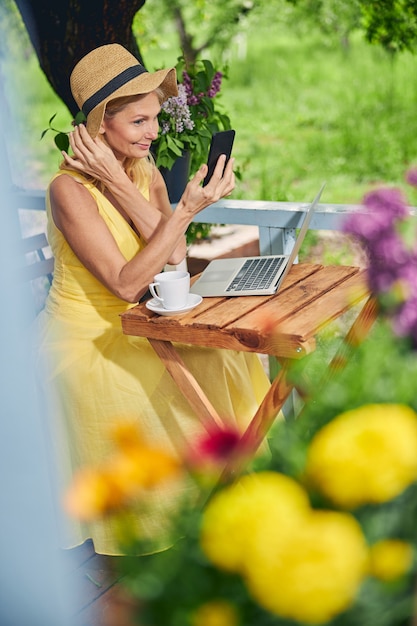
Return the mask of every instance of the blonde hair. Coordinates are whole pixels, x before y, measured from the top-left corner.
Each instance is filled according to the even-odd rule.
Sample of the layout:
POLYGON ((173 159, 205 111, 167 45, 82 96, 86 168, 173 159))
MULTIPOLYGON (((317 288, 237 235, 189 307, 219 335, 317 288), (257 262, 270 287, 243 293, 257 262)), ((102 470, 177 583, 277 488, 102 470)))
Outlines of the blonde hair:
MULTIPOLYGON (((126 159, 124 166, 124 170, 132 182, 141 190, 147 188, 151 182, 154 174, 155 167, 155 162, 151 153, 147 157, 138 159, 130 158, 126 159)), ((128 104, 143 99, 147 94, 140 94, 136 95, 120 97, 108 102, 104 114, 104 119, 110 119, 125 108, 128 104)), ((90 176, 85 177, 103 192, 105 187, 101 180, 90 176)), ((163 90, 159 87, 152 92, 156 94, 160 103, 164 102, 165 96, 163 90)), ((103 142, 107 143, 104 135, 100 134, 98 136, 103 142)), ((68 166, 61 166, 68 170, 68 166)))

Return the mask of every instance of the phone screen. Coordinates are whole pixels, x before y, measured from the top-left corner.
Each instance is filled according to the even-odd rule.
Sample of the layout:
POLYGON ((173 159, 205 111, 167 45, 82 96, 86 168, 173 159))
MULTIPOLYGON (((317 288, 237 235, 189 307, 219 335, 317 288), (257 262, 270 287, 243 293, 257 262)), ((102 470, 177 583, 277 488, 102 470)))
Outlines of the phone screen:
POLYGON ((225 154, 226 158, 225 166, 230 158, 235 135, 235 130, 227 130, 225 131, 220 131, 214 134, 213 134, 210 147, 207 164, 208 166, 208 172, 203 182, 203 186, 207 185, 211 178, 215 168, 218 159, 220 155, 225 154))

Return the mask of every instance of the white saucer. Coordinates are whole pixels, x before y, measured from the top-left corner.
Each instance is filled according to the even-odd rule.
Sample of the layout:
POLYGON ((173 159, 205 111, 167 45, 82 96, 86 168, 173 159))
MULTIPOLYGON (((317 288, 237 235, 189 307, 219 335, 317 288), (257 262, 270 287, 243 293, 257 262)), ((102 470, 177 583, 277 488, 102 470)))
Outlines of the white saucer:
POLYGON ((173 310, 165 309, 156 299, 152 298, 146 302, 146 307, 153 312, 157 313, 163 316, 170 316, 179 315, 189 311, 194 308, 202 302, 202 298, 200 295, 189 293, 188 298, 187 305, 180 309, 173 310))

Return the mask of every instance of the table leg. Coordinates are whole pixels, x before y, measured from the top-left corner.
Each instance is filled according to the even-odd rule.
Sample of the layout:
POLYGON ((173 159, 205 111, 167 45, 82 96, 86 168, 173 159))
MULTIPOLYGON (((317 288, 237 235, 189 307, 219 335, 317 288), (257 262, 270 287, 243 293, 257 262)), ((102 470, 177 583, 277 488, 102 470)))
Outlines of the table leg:
POLYGON ((224 426, 224 423, 194 377, 188 370, 186 366, 170 341, 152 339, 148 338, 149 342, 165 366, 167 370, 177 385, 180 391, 184 396, 201 421, 204 427, 210 432, 214 426, 224 426))
MULTIPOLYGON (((237 450, 226 466, 222 474, 221 481, 229 481, 240 473, 259 447, 295 386, 288 381, 287 374, 291 366, 291 359, 280 361, 282 367, 272 384, 265 398, 243 436, 237 450)), ((371 297, 367 300, 343 341, 341 346, 331 361, 321 385, 325 385, 334 373, 345 366, 354 348, 364 341, 377 318, 378 312, 378 306, 375 298, 371 297)), ((301 387, 299 390, 302 397, 306 398, 304 391, 301 387)))
POLYGON ((232 457, 224 468, 220 482, 224 481, 228 481, 241 472, 245 464, 252 458, 264 439, 294 387, 294 384, 289 382, 287 375, 291 365, 291 359, 281 361, 282 368, 272 383, 266 395, 241 439, 240 443, 232 457))

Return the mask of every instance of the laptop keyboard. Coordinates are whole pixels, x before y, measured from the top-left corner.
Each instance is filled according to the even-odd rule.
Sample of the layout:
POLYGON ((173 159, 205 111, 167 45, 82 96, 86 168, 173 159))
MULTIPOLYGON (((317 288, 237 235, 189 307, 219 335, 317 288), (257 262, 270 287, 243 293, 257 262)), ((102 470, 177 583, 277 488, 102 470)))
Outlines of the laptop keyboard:
POLYGON ((270 258, 259 258, 246 260, 238 273, 227 287, 225 291, 239 291, 265 289, 269 287, 273 281, 279 268, 287 258, 285 257, 272 257, 270 258))

